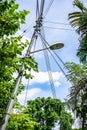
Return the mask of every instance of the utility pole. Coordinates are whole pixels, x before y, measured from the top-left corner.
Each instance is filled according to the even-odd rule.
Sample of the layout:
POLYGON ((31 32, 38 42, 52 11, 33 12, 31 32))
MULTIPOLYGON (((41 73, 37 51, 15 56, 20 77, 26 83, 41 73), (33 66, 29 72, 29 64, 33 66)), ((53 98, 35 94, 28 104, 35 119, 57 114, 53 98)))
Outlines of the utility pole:
MULTIPOLYGON (((14 103, 14 99, 12 97, 9 101, 9 103, 8 103, 6 111, 4 116, 3 119, 2 123, 0 127, 0 130, 5 130, 8 123, 9 117, 11 113, 14 103)), ((23 64, 22 67, 21 66, 20 71, 17 78, 16 83, 13 90, 12 95, 14 98, 16 97, 19 86, 23 75, 23 64)), ((31 39, 31 41, 28 47, 25 57, 30 56, 30 53, 33 42, 35 40, 36 36, 36 32, 34 30, 34 33, 31 39)))

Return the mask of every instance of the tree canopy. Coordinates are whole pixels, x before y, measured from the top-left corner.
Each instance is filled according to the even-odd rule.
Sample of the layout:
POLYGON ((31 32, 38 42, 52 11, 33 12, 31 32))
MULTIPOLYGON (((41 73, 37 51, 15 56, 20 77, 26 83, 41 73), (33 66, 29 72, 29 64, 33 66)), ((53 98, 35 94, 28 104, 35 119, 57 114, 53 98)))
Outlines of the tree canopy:
MULTIPOLYGON (((37 71, 37 64, 34 59, 34 58, 30 57, 32 58, 27 57, 25 58, 22 57, 22 51, 28 46, 29 42, 27 41, 24 43, 21 38, 20 36, 16 36, 16 33, 20 28, 22 26, 20 25, 25 23, 25 18, 28 13, 29 15, 29 11, 23 10, 24 11, 19 11, 18 9, 19 5, 15 3, 15 0, 0 0, 0 14, 1 12, 0 19, 0 122, 2 122, 2 118, 5 112, 9 99, 12 98, 12 90, 13 90, 16 79, 13 76, 14 73, 18 74, 21 66, 23 65, 24 67, 24 71, 23 75, 27 78, 32 78, 32 77, 28 71, 29 69, 29 72, 32 68, 35 71, 37 71)), ((23 84, 21 87, 23 88, 23 84)))
POLYGON ((66 67, 68 71, 67 76, 72 85, 71 85, 70 89, 69 98, 68 102, 70 106, 72 109, 72 110, 76 111, 77 115, 78 116, 80 117, 82 125, 82 130, 86 129, 87 125, 86 121, 87 119, 87 7, 79 0, 74 0, 73 3, 74 6, 77 7, 78 11, 77 11, 70 13, 69 12, 69 17, 70 23, 76 30, 76 32, 80 35, 79 40, 79 46, 77 51, 77 55, 80 59, 80 60, 83 64, 68 63, 67 62, 66 67))
POLYGON ((83 3, 79 0, 74 0, 73 5, 78 9, 80 10, 70 13, 69 12, 69 17, 70 23, 76 30, 76 32, 80 35, 79 42, 80 43, 78 48, 77 55, 80 59, 81 62, 85 62, 86 61, 87 53, 87 7, 85 7, 83 3))
POLYGON ((38 128, 38 123, 34 121, 32 121, 32 120, 29 116, 28 114, 20 113, 18 114, 12 114, 11 116, 8 124, 6 130, 34 130, 38 128))
POLYGON ((29 118, 30 116, 33 120, 34 121, 38 123, 38 130, 52 130, 52 128, 56 126, 56 127, 60 127, 60 130, 65 130, 63 129, 70 130, 71 130, 71 125, 72 127, 73 120, 71 115, 65 111, 64 104, 58 99, 53 99, 49 97, 48 98, 44 99, 46 98, 37 98, 34 100, 32 100, 28 101, 27 107, 25 111, 26 114, 29 114, 29 118))

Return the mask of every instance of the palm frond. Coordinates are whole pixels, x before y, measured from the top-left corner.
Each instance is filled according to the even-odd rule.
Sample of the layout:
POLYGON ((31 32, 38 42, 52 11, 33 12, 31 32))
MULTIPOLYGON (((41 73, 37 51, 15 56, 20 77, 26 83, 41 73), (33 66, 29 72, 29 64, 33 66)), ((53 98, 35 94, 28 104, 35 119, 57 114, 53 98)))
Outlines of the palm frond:
POLYGON ((69 13, 68 18, 70 19, 80 17, 82 16, 82 12, 71 12, 73 13, 69 13))
POLYGON ((84 6, 83 3, 78 0, 74 0, 73 5, 77 7, 82 11, 86 8, 84 6))

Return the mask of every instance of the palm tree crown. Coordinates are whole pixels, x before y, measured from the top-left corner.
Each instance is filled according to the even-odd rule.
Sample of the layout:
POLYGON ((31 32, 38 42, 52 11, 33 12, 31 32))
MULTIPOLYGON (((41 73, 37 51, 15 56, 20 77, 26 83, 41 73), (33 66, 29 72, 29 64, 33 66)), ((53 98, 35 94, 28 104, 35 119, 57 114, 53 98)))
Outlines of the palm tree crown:
POLYGON ((73 5, 77 7, 79 10, 75 12, 69 13, 69 17, 70 23, 72 27, 76 28, 76 31, 80 36, 79 40, 80 44, 77 52, 77 56, 81 59, 79 60, 84 63, 85 61, 86 63, 87 49, 87 9, 83 4, 83 3, 78 0, 74 0, 73 5))

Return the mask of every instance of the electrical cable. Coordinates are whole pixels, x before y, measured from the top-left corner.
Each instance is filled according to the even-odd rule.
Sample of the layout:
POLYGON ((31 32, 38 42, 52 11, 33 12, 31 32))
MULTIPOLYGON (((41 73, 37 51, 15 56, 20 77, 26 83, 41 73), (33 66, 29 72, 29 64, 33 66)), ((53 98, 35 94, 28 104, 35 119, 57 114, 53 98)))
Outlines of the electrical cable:
POLYGON ((45 23, 49 23, 62 25, 69 25, 71 24, 59 22, 49 21, 42 21, 45 23))
MULTIPOLYGON (((44 55, 45 59, 48 72, 49 79, 51 87, 53 98, 56 98, 56 94, 54 85, 53 78, 51 70, 50 62, 47 50, 42 51, 44 52, 44 55)), ((41 36, 39 35, 41 39, 43 47, 43 48, 46 47, 45 43, 41 36)), ((44 29, 43 31, 43 36, 44 34, 44 29)), ((42 31, 41 30, 41 32, 42 32, 42 31)))
MULTIPOLYGON (((44 53, 46 64, 48 72, 50 84, 51 84, 51 88, 53 96, 53 98, 56 98, 55 88, 54 87, 53 78, 51 70, 50 63, 47 51, 45 49, 44 53)), ((44 42, 42 43, 44 44, 44 42)), ((43 45, 43 46, 44 46, 45 45, 43 45)))
POLYGON ((41 0, 40 11, 40 18, 43 14, 44 7, 45 1, 45 0, 41 0))
POLYGON ((18 36, 22 38, 27 31, 28 31, 31 26, 32 28, 33 23, 30 25, 22 31, 22 33, 18 36))
MULTIPOLYGON (((56 54, 54 50, 52 50, 53 52, 61 62, 64 66, 65 65, 62 59, 56 54)), ((42 38, 45 42, 45 44, 46 42, 49 48, 51 46, 49 44, 41 34, 40 32, 40 34, 42 38)))
POLYGON ((36 2, 36 21, 38 19, 39 13, 39 4, 38 0, 36 2))
POLYGON ((51 55, 58 66, 62 72, 65 76, 66 78, 66 74, 62 68, 59 64, 54 56, 50 50, 51 49, 48 49, 51 55))
POLYGON ((43 17, 45 17, 47 14, 49 10, 52 5, 54 0, 51 0, 45 12, 43 17))
POLYGON ((59 30, 65 30, 70 31, 74 31, 76 30, 65 28, 59 28, 55 27, 57 28, 54 27, 44 26, 46 28, 59 30))
MULTIPOLYGON (((53 54, 52 55, 53 50, 52 49, 52 53, 50 49, 48 49, 49 52, 58 66, 66 78, 66 74, 62 68, 57 61, 53 54)), ((58 59, 60 59, 61 60, 59 56, 58 55, 58 59)), ((64 62, 62 60, 62 62, 64 66, 64 62)), ((48 42, 43 41, 46 43, 48 42)), ((42 37, 42 36, 41 35, 41 37, 42 37)), ((43 40, 44 40, 44 39, 43 38, 43 40)), ((47 49, 47 46, 46 47, 47 49)))

